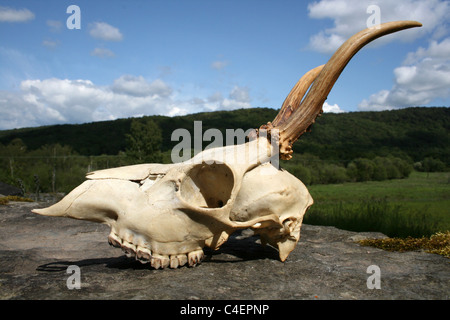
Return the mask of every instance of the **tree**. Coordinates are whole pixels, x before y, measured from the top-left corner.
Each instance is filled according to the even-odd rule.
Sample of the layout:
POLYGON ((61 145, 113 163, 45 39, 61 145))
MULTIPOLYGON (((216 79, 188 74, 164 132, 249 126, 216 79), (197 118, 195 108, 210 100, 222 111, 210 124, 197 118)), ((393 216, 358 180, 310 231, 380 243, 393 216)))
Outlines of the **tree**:
MULTIPOLYGON (((33 167, 33 175, 38 174, 42 186, 45 186, 46 189, 54 193, 61 187, 63 187, 63 177, 69 176, 73 175, 73 170, 75 159, 70 159, 70 157, 76 155, 70 146, 62 146, 58 144, 48 144, 41 147, 40 149, 29 152, 29 156, 36 159, 36 164, 31 166, 33 167), (57 189, 57 180, 59 185, 57 189)), ((80 176, 84 179, 84 173, 80 176)), ((77 181, 76 177, 74 177, 77 181)))
POLYGON ((5 149, 1 151, 6 153, 5 154, 8 159, 8 165, 10 173, 10 182, 14 181, 17 176, 17 168, 21 169, 20 164, 18 164, 16 160, 25 154, 27 148, 23 141, 19 138, 16 138, 11 141, 5 149))
POLYGON ((310 169, 307 168, 301 164, 297 164, 297 165, 293 167, 288 171, 302 181, 305 185, 310 185, 311 183, 311 173, 310 169))
POLYGON ((435 159, 431 157, 428 157, 424 159, 421 164, 421 171, 428 172, 441 172, 446 171, 446 168, 445 163, 438 159, 435 159))
POLYGON ((356 181, 359 182, 372 180, 374 170, 375 166, 373 162, 371 160, 364 158, 357 158, 350 163, 347 168, 348 175, 356 181))
POLYGON ((126 135, 127 147, 126 152, 127 156, 131 158, 134 163, 143 163, 162 162, 162 157, 161 152, 162 134, 161 130, 155 122, 149 118, 144 118, 142 119, 133 119, 130 128, 130 133, 126 135))

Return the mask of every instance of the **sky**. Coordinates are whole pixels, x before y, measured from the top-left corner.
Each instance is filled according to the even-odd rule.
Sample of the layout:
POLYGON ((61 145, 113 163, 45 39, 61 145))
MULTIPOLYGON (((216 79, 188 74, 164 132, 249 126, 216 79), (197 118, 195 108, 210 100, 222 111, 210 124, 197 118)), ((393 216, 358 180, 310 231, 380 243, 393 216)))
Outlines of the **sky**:
POLYGON ((311 1, 289 0, 161 0, 104 1, 60 0, 33 1, 17 0, 1 0, 0 5, 0 130, 56 124, 83 123, 149 115, 173 116, 212 111, 260 107, 279 108, 290 90, 304 73, 326 62, 337 48, 350 36, 378 21, 415 20, 422 23, 424 27, 405 30, 376 40, 361 50, 346 67, 325 102, 324 112, 380 111, 415 106, 450 106, 450 2, 434 0, 345 0, 323 0, 311 1))

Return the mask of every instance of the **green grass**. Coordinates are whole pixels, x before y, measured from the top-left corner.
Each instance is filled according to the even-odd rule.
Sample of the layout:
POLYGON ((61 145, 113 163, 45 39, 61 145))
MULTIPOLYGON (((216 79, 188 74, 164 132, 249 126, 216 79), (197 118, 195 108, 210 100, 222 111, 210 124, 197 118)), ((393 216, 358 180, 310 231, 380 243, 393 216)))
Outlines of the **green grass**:
POLYGON ((384 181, 375 181, 326 185, 313 185, 308 188, 315 202, 305 216, 305 223, 320 225, 332 225, 343 229, 355 231, 379 231, 391 237, 411 237, 429 236, 437 232, 450 230, 450 172, 432 173, 412 172, 409 178, 384 181))

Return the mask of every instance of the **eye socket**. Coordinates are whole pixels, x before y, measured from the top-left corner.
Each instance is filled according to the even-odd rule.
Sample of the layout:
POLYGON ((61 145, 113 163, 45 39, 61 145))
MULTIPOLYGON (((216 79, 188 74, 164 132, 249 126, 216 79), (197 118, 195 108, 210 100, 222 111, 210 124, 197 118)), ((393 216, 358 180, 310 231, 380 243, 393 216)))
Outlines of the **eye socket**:
POLYGON ((233 173, 227 165, 214 163, 210 164, 203 163, 195 166, 187 173, 180 185, 180 193, 182 198, 187 202, 194 206, 205 208, 219 208, 224 206, 230 198, 234 183, 234 178, 233 173))

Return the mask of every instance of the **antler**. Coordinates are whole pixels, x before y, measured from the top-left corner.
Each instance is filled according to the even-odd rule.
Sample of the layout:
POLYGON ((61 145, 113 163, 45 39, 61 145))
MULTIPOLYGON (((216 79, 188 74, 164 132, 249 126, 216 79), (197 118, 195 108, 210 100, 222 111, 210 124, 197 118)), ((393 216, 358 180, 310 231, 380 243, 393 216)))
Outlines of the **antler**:
POLYGON ((337 50, 326 64, 311 70, 304 75, 293 88, 284 102, 280 111, 273 121, 261 126, 258 131, 267 131, 267 137, 270 137, 271 133, 274 129, 278 130, 278 138, 280 158, 286 160, 292 159, 292 145, 300 136, 308 130, 315 120, 322 112, 322 106, 337 79, 345 67, 354 55, 365 45, 378 38, 385 35, 409 28, 422 26, 421 23, 414 21, 396 21, 382 24, 376 27, 368 28, 357 33, 350 38, 337 50), (309 87, 310 88, 305 98, 303 98, 309 87))

